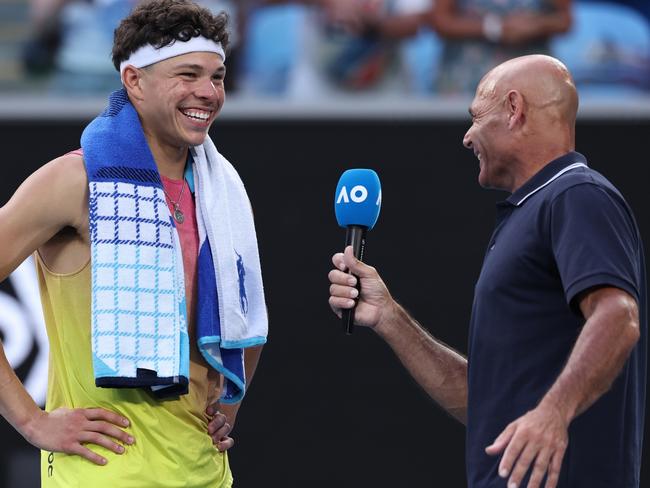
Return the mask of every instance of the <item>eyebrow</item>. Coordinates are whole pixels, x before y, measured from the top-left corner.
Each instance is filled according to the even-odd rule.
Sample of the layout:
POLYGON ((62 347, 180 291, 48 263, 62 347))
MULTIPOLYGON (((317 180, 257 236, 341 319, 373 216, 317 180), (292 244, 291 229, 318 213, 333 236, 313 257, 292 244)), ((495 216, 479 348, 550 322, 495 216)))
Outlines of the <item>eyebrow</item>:
MULTIPOLYGON (((181 64, 174 67, 175 70, 188 69, 190 69, 198 71, 204 71, 205 69, 203 65, 197 64, 187 63, 189 64, 181 64)), ((225 64, 224 66, 223 63, 220 67, 215 70, 214 74, 220 74, 224 73, 226 70, 225 64)))
POLYGON ((203 66, 198 64, 191 64, 187 63, 189 64, 182 64, 174 66, 175 69, 188 69, 203 70, 203 66))

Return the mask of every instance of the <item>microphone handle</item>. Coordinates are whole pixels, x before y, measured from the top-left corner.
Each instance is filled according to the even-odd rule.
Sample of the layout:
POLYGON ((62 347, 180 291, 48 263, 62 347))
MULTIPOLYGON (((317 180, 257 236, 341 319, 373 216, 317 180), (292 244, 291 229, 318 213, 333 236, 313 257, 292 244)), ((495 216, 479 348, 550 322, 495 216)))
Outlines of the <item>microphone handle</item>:
MULTIPOLYGON (((357 259, 362 260, 365 247, 365 241, 367 228, 362 226, 352 225, 347 227, 345 247, 352 245, 354 255, 357 259)), ((352 333, 354 326, 354 314, 356 303, 354 307, 350 309, 344 309, 342 312, 342 320, 345 331, 348 336, 352 333)), ((356 289, 360 291, 360 281, 357 279, 356 289)))

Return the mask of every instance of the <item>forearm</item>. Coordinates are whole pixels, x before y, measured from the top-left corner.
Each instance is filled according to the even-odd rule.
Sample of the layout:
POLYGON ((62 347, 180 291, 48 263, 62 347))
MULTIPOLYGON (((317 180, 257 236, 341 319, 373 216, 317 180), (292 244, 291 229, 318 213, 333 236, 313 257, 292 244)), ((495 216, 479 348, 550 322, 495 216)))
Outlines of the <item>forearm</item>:
POLYGON ((568 423, 587 409, 603 394, 610 388, 623 366, 639 337, 638 315, 634 304, 629 301, 621 306, 600 308, 587 320, 564 369, 554 384, 543 399, 542 403, 553 406, 561 412, 568 423))
POLYGON ((46 23, 58 18, 62 9, 69 0, 33 0, 30 3, 30 16, 34 25, 39 26, 39 27, 46 23))
POLYGON ((566 32, 570 29, 572 21, 571 16, 569 11, 558 11, 553 13, 543 14, 539 14, 535 23, 534 31, 539 38, 547 38, 557 34, 561 34, 566 32))
MULTIPOLYGON (((500 18, 501 24, 501 32, 499 41, 508 44, 518 44, 535 40, 548 38, 568 31, 571 26, 572 20, 570 10, 563 5, 558 5, 556 9, 548 13, 515 12, 500 18)), ((486 17, 465 15, 459 13, 450 6, 446 6, 443 1, 442 5, 432 11, 430 18, 430 23, 440 36, 449 39, 487 39, 487 34, 485 28, 486 17)))
POLYGON ((245 349, 244 354, 245 371, 247 388, 249 387, 252 381, 254 375, 257 368, 263 347, 263 345, 258 345, 260 346, 255 346, 245 349))
MULTIPOLYGON (((263 345, 246 348, 244 351, 244 358, 246 382, 246 390, 248 391, 254 375, 257 368, 263 347, 263 345)), ((222 403, 220 407, 221 412, 225 414, 231 426, 234 426, 235 421, 242 402, 241 401, 233 404, 222 403)))
POLYGON ((434 338, 422 327, 399 305, 395 303, 390 313, 383 317, 374 329, 389 345, 412 376, 431 398, 456 419, 465 424, 467 412, 467 360, 463 356, 434 338))
POLYGON ((0 343, 0 415, 4 418, 22 435, 28 439, 30 436, 29 429, 30 421, 36 417, 41 411, 39 407, 30 396, 14 372, 7 360, 2 346, 0 343))
POLYGON ((415 13, 413 14, 390 16, 384 19, 380 19, 378 23, 378 29, 382 37, 393 39, 400 39, 413 36, 417 33, 419 29, 426 21, 427 14, 423 13, 415 13))
POLYGON ((434 9, 433 14, 429 16, 429 23, 439 36, 449 39, 480 39, 484 38, 483 25, 483 19, 476 17, 467 17, 459 15, 454 12, 446 10, 442 11, 434 9))

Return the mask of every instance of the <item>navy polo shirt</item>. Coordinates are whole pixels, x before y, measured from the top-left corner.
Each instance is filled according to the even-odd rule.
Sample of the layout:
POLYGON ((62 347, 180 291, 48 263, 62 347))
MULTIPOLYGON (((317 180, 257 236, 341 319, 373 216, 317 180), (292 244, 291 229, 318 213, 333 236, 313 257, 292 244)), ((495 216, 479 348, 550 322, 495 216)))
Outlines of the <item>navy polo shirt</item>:
POLYGON ((500 456, 489 456, 484 451, 508 424, 536 406, 560 374, 584 323, 577 301, 580 292, 596 286, 620 287, 638 301, 641 321, 641 338, 611 389, 570 424, 569 443, 564 459, 558 488, 637 488, 639 484, 645 406, 647 319, 645 264, 641 239, 632 212, 618 190, 600 174, 587 167, 584 155, 573 152, 551 162, 497 207, 497 223, 489 244, 475 289, 469 337, 468 374, 467 474, 469 488, 504 488, 507 482, 497 474, 500 456))

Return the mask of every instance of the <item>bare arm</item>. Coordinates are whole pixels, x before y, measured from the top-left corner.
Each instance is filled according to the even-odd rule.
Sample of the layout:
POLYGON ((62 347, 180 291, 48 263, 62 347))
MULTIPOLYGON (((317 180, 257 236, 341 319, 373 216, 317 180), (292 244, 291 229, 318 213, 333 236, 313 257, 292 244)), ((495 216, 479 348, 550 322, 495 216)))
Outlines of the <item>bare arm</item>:
POLYGON ((586 294, 580 301, 580 309, 587 320, 565 368, 545 397, 543 401, 556 406, 568 422, 586 410, 603 394, 611 387, 640 336, 638 307, 636 301, 627 293, 617 288, 600 288, 586 294))
POLYGON ((21 185, 12 197, 0 210, 0 241, 4 243, 0 250, 0 281, 5 279, 22 261, 57 234, 64 227, 76 227, 80 225, 82 209, 79 205, 83 200, 85 194, 84 175, 79 173, 78 164, 83 165, 79 156, 64 156, 53 161, 40 168, 21 185))
POLYGON ((245 350, 245 355, 244 360, 245 364, 246 380, 247 389, 249 388, 253 378, 259 362, 263 348, 263 345, 256 346, 250 347, 245 350))
MULTIPOLYGON (((214 443, 220 451, 225 451, 234 445, 234 440, 229 435, 234 427, 238 412, 241 406, 241 401, 234 404, 221 404, 217 401, 207 407, 206 413, 213 418, 209 421, 208 432, 212 438, 214 443)), ((244 359, 247 389, 249 388, 259 362, 263 346, 263 345, 246 348, 244 352, 244 359)))
POLYGON ((352 248, 348 247, 345 252, 334 255, 333 260, 336 269, 330 271, 330 305, 340 317, 342 309, 351 308, 358 293, 355 287, 356 278, 345 271, 349 269, 360 279, 361 289, 354 318, 357 324, 373 328, 377 334, 386 341, 412 376, 432 398, 444 409, 461 422, 466 423, 467 401, 467 361, 463 356, 435 339, 423 328, 399 305, 394 301, 375 269, 355 259, 352 253, 352 248))
MULTIPOLYGON (((247 392, 250 387, 254 375, 257 368, 263 347, 262 345, 258 346, 250 347, 244 350, 244 359, 247 392)), ((241 402, 231 404, 224 404, 220 406, 220 411, 226 415, 231 428, 233 428, 236 420, 236 416, 241 406, 241 402)))
POLYGON ((419 13, 415 13, 391 15, 377 21, 377 25, 379 32, 383 37, 391 39, 401 39, 411 37, 417 34, 421 26, 427 24, 427 19, 432 15, 428 12, 423 12, 419 13))
POLYGON ((566 365, 558 378, 536 408, 510 424, 487 450, 488 454, 497 454, 504 451, 499 470, 503 477, 510 475, 510 480, 519 484, 530 467, 534 468, 528 487, 533 488, 538 487, 544 475, 548 472, 547 488, 555 487, 568 441, 568 427, 571 421, 587 409, 610 388, 639 338, 639 319, 637 302, 622 289, 607 287, 588 291, 580 299, 579 305, 586 321, 566 365))
POLYGON ((30 3, 30 17, 36 29, 37 29, 48 22, 59 17, 62 9, 71 0, 32 0, 30 3))
MULTIPOLYGON (((24 182, 9 201, 0 210, 0 240, 3 244, 0 248, 0 281, 6 279, 11 272, 34 251, 53 236, 68 223, 68 216, 57 211, 63 207, 47 205, 46 202, 57 202, 61 195, 58 186, 49 182, 60 173, 53 167, 57 164, 53 162, 37 171, 24 182), (48 211, 49 207, 54 207, 51 216, 48 211)), ((5 356, 4 350, 0 345, 0 392, 0 414, 17 430, 25 437, 29 437, 28 427, 30 420, 39 415, 40 409, 28 394, 14 373, 5 356)))
MULTIPOLYGON (((501 41, 505 44, 518 44, 538 39, 547 38, 553 35, 565 32, 569 29, 572 23, 570 6, 570 0, 553 0, 553 10, 547 13, 527 13, 513 12, 503 18, 502 34, 501 41)), ((456 9, 456 0, 436 0, 430 16, 430 23, 440 36, 451 39, 485 39, 485 34, 483 28, 484 19, 480 17, 463 15, 456 9)))
MULTIPOLYGON (((79 156, 64 156, 45 165, 28 178, 20 187, 7 204, 0 209, 0 270, 0 280, 4 279, 28 256, 51 239, 64 227, 79 228, 82 224, 86 183, 83 162, 79 156)), ((81 444, 90 443, 101 445, 118 453, 123 452, 123 448, 104 435, 130 443, 128 434, 115 427, 128 425, 128 421, 117 414, 99 409, 59 409, 49 413, 43 412, 26 391, 6 359, 3 349, 0 345, 0 414, 22 435, 32 444, 42 449, 80 455, 98 464, 105 464, 105 460, 81 444)))
POLYGON ((467 416, 467 361, 465 357, 448 346, 435 339, 400 306, 395 303, 394 311, 375 326, 375 330, 390 346, 411 375, 430 397, 452 416, 466 425, 467 416))

